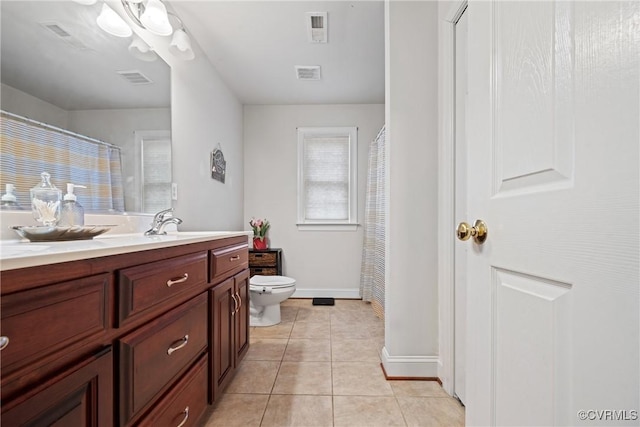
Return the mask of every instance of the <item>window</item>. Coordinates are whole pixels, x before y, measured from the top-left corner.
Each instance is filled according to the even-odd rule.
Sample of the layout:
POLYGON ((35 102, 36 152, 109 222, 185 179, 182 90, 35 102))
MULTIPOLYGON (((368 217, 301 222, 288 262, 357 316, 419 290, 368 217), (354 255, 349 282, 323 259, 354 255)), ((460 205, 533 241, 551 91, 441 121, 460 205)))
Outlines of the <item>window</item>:
POLYGON ((357 127, 328 128, 298 128, 298 226, 299 230, 320 229, 325 230, 334 229, 343 230, 348 229, 355 230, 357 226, 357 127))
POLYGON ((140 159, 138 174, 140 184, 138 189, 139 195, 136 199, 136 211, 148 213, 154 213, 172 206, 171 141, 170 131, 135 131, 136 149, 140 151, 136 158, 140 159))

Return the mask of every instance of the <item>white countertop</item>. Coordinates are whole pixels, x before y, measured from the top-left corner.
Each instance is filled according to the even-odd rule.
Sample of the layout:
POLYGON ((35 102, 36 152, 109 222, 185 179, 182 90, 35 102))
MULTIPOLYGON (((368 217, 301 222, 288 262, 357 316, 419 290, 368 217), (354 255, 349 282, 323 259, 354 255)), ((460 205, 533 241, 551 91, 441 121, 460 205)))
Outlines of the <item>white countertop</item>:
POLYGON ((253 232, 239 231, 237 232, 170 232, 166 235, 156 236, 145 236, 141 233, 129 234, 106 234, 96 237, 91 240, 84 240, 53 242, 30 242, 26 240, 0 240, 0 270, 2 271, 92 258, 129 253, 146 250, 177 246, 187 244, 238 236, 248 236, 253 232))

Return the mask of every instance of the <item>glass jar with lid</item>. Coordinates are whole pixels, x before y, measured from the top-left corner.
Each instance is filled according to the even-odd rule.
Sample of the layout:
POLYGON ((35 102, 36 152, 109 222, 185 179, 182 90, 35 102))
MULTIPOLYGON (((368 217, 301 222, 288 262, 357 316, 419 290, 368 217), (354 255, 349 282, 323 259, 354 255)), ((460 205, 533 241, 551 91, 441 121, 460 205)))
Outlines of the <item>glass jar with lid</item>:
POLYGON ((30 190, 33 217, 37 220, 36 221, 44 226, 55 226, 60 218, 60 207, 62 195, 61 191, 50 182, 50 174, 46 172, 41 172, 41 182, 30 190))

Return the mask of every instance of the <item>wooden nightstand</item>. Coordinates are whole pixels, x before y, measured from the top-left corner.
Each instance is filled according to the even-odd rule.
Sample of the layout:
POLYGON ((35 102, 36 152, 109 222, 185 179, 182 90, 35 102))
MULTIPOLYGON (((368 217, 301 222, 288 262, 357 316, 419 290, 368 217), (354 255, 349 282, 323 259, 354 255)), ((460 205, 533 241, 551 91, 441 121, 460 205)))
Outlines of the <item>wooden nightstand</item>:
POLYGON ((264 250, 249 249, 249 260, 250 276, 259 275, 282 275, 282 249, 278 248, 271 248, 264 250))

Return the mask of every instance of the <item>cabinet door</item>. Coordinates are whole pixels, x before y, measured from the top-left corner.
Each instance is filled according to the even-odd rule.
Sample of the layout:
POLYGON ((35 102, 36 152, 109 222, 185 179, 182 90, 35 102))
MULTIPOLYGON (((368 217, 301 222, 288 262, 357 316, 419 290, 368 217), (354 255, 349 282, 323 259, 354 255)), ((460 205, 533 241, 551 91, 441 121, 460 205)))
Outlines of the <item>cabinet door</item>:
POLYGON ((20 396, 20 403, 3 405, 2 424, 8 426, 46 426, 50 425, 76 427, 80 426, 105 427, 113 427, 113 407, 112 352, 110 347, 75 367, 30 392, 28 396, 20 396))
POLYGON ((236 303, 234 280, 231 278, 212 288, 210 292, 211 315, 210 324, 211 345, 210 358, 211 374, 212 372, 210 402, 212 402, 217 399, 221 391, 232 377, 235 366, 235 348, 234 344, 235 318, 235 310, 238 304, 236 303))
POLYGON ((249 346, 249 297, 249 270, 245 270, 234 277, 236 297, 237 297, 240 303, 239 309, 235 315, 235 350, 237 363, 242 359, 248 350, 249 346))

